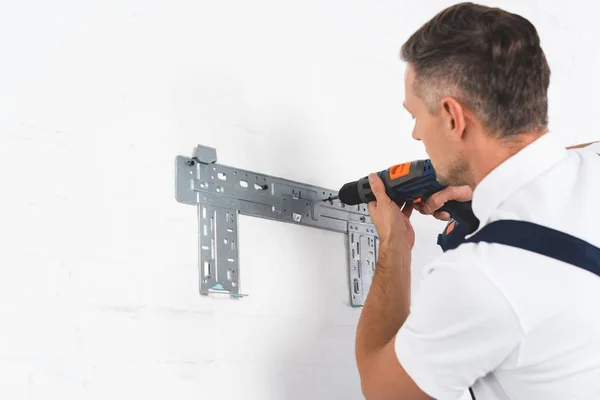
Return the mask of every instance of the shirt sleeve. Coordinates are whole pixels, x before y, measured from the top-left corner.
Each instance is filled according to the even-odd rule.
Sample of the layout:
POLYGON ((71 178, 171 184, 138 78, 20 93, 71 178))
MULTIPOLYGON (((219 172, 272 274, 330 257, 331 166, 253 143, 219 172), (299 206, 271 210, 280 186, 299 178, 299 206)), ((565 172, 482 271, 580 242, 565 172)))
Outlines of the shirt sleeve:
POLYGON ((522 335, 521 326, 515 313, 505 297, 474 261, 463 258, 443 257, 427 268, 429 272, 422 281, 411 306, 411 312, 396 336, 395 349, 400 363, 407 373, 424 392, 437 399, 459 399, 476 380, 494 369, 517 347, 522 335))

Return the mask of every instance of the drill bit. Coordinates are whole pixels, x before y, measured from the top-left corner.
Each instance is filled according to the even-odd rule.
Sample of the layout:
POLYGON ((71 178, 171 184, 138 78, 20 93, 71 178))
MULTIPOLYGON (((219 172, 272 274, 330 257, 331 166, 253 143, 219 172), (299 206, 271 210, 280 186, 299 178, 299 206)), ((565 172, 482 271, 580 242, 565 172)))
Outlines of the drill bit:
POLYGON ((321 200, 324 201, 328 201, 332 202, 334 200, 338 200, 339 198, 339 196, 335 195, 337 196, 329 196, 328 198, 321 200))

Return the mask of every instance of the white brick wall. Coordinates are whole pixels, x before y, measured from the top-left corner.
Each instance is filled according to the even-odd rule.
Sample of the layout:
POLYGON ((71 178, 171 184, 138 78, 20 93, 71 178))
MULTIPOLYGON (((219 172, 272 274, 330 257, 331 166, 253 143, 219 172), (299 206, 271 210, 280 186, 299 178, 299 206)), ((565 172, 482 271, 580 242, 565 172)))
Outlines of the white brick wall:
MULTIPOLYGON (((173 157, 189 154, 197 143, 217 147, 220 162, 332 188, 366 173, 399 162, 426 156, 421 144, 410 139, 411 119, 402 109, 404 67, 398 59, 398 48, 413 30, 450 2, 381 1, 377 2, 319 1, 139 1, 6 1, 0 7, 0 183, 0 399, 298 399, 361 399, 354 359, 354 333, 360 310, 348 307, 343 236, 337 234, 253 218, 240 219, 242 285, 251 296, 241 300, 198 296, 196 209, 174 201, 173 157)), ((600 139, 588 118, 599 108, 594 94, 599 91, 596 10, 588 1, 528 1, 497 1, 493 3, 527 15, 537 25, 552 68, 551 123, 568 144, 600 139)), ((434 237, 443 224, 415 216, 418 241, 414 256, 415 273, 438 253, 434 237)))

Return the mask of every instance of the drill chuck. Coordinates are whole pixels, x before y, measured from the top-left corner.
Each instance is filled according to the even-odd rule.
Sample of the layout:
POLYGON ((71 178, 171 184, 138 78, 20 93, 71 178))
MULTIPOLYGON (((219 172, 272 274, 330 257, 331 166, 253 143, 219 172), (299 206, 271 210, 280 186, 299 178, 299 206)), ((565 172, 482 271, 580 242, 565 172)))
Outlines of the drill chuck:
POLYGON ((347 205, 357 205, 363 202, 360 197, 358 187, 359 181, 353 181, 355 182, 350 182, 343 185, 339 191, 338 196, 341 202, 347 205))

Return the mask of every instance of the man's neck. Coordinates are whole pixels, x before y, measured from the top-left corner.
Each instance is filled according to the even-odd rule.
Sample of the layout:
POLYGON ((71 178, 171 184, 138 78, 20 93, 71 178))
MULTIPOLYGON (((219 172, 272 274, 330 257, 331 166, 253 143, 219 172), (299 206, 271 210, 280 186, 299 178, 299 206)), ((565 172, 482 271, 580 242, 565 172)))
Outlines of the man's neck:
POLYGON ((511 136, 504 139, 498 139, 486 134, 478 135, 476 140, 470 150, 472 154, 471 158, 471 168, 473 181, 471 185, 472 190, 493 170, 509 158, 545 134, 547 130, 541 132, 523 133, 511 136))

